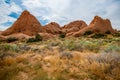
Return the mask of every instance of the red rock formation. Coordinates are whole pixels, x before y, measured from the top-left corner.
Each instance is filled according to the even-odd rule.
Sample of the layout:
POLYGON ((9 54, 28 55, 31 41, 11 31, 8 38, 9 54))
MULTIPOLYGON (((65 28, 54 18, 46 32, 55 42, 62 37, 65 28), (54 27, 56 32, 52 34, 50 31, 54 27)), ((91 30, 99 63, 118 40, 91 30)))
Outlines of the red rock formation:
POLYGON ((81 21, 75 21, 70 23, 66 25, 62 28, 63 32, 66 33, 67 36, 69 36, 73 34, 73 33, 78 31, 86 27, 87 25, 85 22, 80 20, 81 21))
POLYGON ((95 16, 91 23, 90 23, 88 27, 84 27, 86 28, 80 30, 80 31, 73 34, 73 36, 77 37, 82 35, 87 31, 89 30, 94 32, 97 33, 103 33, 103 34, 108 31, 112 32, 110 33, 115 33, 115 32, 112 28, 110 20, 106 19, 102 19, 101 17, 97 16, 95 16))
POLYGON ((6 37, 2 35, 0 35, 0 40, 6 40, 6 37))
POLYGON ((3 31, 0 31, 0 36, 2 32, 3 31))
POLYGON ((112 32, 110 33, 115 33, 115 30, 113 30, 111 24, 110 20, 106 19, 102 19, 101 17, 97 16, 95 16, 91 23, 90 23, 88 27, 87 25, 84 21, 78 20, 80 21, 75 21, 68 24, 61 28, 60 25, 54 22, 52 22, 48 24, 43 27, 41 25, 37 19, 31 14, 26 10, 25 10, 15 22, 11 27, 4 31, 0 32, 1 39, 2 38, 4 38, 4 36, 9 37, 16 37, 21 39, 22 38, 28 38, 29 36, 33 36, 38 33, 42 35, 43 37, 47 38, 51 38, 56 36, 60 34, 61 33, 66 33, 66 36, 73 36, 78 37, 82 35, 87 31, 90 30, 96 33, 104 33, 108 31, 112 32), (22 36, 24 37, 21 37, 22 36))
POLYGON ((11 37, 19 39, 28 39, 32 37, 22 33, 15 33, 17 34, 13 34, 6 36, 6 38, 10 38, 11 37))
POLYGON ((17 33, 21 33, 31 36, 39 32, 43 32, 44 31, 42 27, 41 26, 41 25, 37 19, 31 14, 26 10, 24 11, 23 12, 17 20, 16 22, 15 20, 15 22, 11 27, 6 30, 2 32, 2 35, 6 35, 4 36, 17 33))
POLYGON ((2 31, 0 31, 0 40, 5 40, 6 39, 5 36, 1 35, 2 31))
POLYGON ((37 33, 42 36, 43 39, 47 39, 55 37, 56 36, 50 33, 37 33))
POLYGON ((56 22, 52 22, 44 26, 44 28, 46 32, 46 33, 50 33, 56 35, 61 33, 62 31, 62 30, 59 24, 55 23, 56 22))

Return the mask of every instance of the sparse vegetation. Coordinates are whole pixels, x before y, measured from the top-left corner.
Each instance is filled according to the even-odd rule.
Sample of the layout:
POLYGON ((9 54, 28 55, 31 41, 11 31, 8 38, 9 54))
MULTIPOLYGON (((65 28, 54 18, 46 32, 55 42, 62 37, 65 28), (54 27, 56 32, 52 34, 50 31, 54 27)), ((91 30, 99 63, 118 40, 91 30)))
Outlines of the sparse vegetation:
POLYGON ((61 38, 65 38, 66 34, 64 33, 62 33, 58 36, 61 38))
POLYGON ((42 41, 42 37, 38 34, 37 35, 36 33, 35 38, 36 43, 38 41, 42 41))
POLYGON ((113 34, 114 37, 120 37, 120 32, 118 33, 113 34))
POLYGON ((35 38, 29 38, 27 41, 27 43, 36 42, 42 41, 42 37, 38 34, 37 35, 36 33, 35 38))
POLYGON ((0 46, 0 80, 119 80, 120 78, 120 67, 120 53, 120 39, 119 37, 109 38, 98 38, 100 39, 82 37, 80 38, 66 38, 62 39, 58 38, 49 39, 45 41, 33 43, 30 44, 22 42, 10 43, 1 43, 0 46))
POLYGON ((108 31, 104 33, 106 34, 110 34, 112 33, 108 30, 108 31))
POLYGON ((8 43, 13 42, 18 40, 19 39, 12 37, 7 38, 6 40, 8 43))
POLYGON ((89 35, 93 33, 93 32, 89 30, 85 32, 84 35, 89 35))
POLYGON ((97 33, 92 36, 90 37, 93 38, 101 38, 105 37, 105 35, 100 33, 97 33))
POLYGON ((36 42, 35 38, 29 38, 27 41, 27 43, 34 42, 36 42))

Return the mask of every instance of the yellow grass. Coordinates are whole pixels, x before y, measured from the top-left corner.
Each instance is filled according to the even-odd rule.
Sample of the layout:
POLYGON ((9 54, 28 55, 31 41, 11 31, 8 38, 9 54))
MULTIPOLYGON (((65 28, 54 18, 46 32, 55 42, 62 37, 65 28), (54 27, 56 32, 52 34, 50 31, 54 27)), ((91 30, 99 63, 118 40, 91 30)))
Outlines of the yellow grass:
MULTIPOLYGON (((119 52, 112 52, 108 53, 102 52, 96 53, 88 50, 84 50, 83 52, 75 50, 69 50, 66 46, 65 49, 60 49, 61 44, 63 43, 68 44, 65 40, 54 39, 56 40, 50 40, 40 43, 36 43, 28 44, 26 45, 31 47, 32 48, 28 51, 24 51, 23 54, 21 49, 18 53, 12 52, 10 49, 9 51, 11 54, 3 56, 1 56, 2 54, 2 50, 1 50, 0 61, 0 80, 120 80, 120 56, 119 52), (57 45, 49 44, 56 41, 60 43, 59 45, 57 45), (11 56, 12 53, 15 56, 11 56), (61 54, 63 58, 61 58, 61 54)), ((106 46, 104 43, 101 48, 106 46)), ((120 50, 117 48, 115 48, 115 50, 120 50)), ((25 44, 23 43, 20 46, 25 44)), ((105 44, 109 44, 109 45, 111 44, 107 43, 105 44)), ((63 44, 62 47, 64 47, 63 44)), ((8 52, 7 50, 6 54, 8 52)), ((68 40, 70 39, 65 39, 68 40)), ((78 40, 80 39, 75 39, 78 40)), ((118 45, 119 47, 119 42, 118 45)))

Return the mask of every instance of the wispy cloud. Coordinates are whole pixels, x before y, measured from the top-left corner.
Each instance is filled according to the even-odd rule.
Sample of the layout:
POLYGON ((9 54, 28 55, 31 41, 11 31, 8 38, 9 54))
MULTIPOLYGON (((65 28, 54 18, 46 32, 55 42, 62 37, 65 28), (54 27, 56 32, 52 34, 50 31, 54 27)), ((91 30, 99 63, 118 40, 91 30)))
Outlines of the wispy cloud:
POLYGON ((16 19, 16 18, 9 15, 13 12, 20 13, 22 10, 20 7, 13 2, 12 2, 9 0, 1 0, 0 3, 0 30, 3 30, 9 27, 16 19), (10 25, 10 23, 11 23, 11 24, 10 25))

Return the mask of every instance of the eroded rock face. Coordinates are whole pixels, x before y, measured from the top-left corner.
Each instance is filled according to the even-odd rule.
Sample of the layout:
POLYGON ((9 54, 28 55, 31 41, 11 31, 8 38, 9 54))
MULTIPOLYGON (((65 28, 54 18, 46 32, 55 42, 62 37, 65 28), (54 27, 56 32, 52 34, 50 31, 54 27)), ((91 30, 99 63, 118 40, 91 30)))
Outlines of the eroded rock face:
POLYGON ((11 38, 9 37, 14 38, 16 38, 21 40, 22 39, 28 39, 32 37, 22 33, 15 33, 17 34, 12 34, 5 37, 7 38, 11 38))
POLYGON ((56 35, 61 33, 62 31, 61 27, 60 26, 60 25, 55 22, 52 22, 44 26, 44 28, 47 34, 48 33, 56 35))
POLYGON ((97 16, 96 15, 90 24, 89 27, 91 27, 91 29, 95 32, 106 33, 104 32, 111 31, 109 32, 114 33, 114 30, 112 28, 111 23, 109 19, 102 19, 101 17, 97 16))
POLYGON ((1 30, 0 33, 0 40, 5 40, 6 39, 5 36, 4 37, 1 33, 3 32, 1 30))
POLYGON ((69 36, 73 34, 73 33, 78 31, 86 27, 87 25, 85 22, 80 20, 81 21, 75 21, 70 23, 66 25, 62 28, 63 32, 66 33, 67 36, 69 36))
POLYGON ((56 36, 50 33, 37 33, 42 36, 43 40, 44 39, 54 38, 56 36))
POLYGON ((24 11, 23 12, 20 16, 11 27, 6 30, 2 32, 2 35, 6 35, 5 36, 17 33, 22 33, 30 36, 34 35, 39 32, 43 32, 44 31, 41 25, 37 19, 31 14, 26 10, 24 11))
POLYGON ((2 35, 0 35, 0 40, 6 40, 6 37, 2 35))
POLYGON ((97 16, 94 17, 94 18, 89 25, 90 26, 88 26, 73 34, 73 36, 78 37, 82 35, 87 31, 91 31, 95 33, 103 33, 103 34, 108 31, 112 32, 110 33, 115 33, 115 32, 112 28, 111 23, 109 19, 102 19, 101 17, 97 16))
POLYGON ((62 33, 66 33, 67 38, 69 36, 71 36, 78 37, 83 35, 86 31, 91 31, 95 33, 104 33, 108 31, 112 32, 110 33, 115 33, 116 31, 112 28, 110 20, 106 19, 102 19, 101 17, 97 16, 94 17, 94 18, 88 26, 84 21, 80 20, 74 21, 68 24, 63 27, 60 27, 60 25, 54 22, 52 22, 44 26, 42 26, 36 18, 26 10, 25 10, 15 22, 11 27, 6 30, 1 32, 0 30, 0 36, 2 40, 2 38, 11 37, 17 37, 18 39, 29 38, 29 36, 34 36, 34 35, 39 33, 41 35, 46 38, 50 38, 60 35, 62 33))
POLYGON ((2 32, 3 31, 0 31, 0 36, 2 32))

